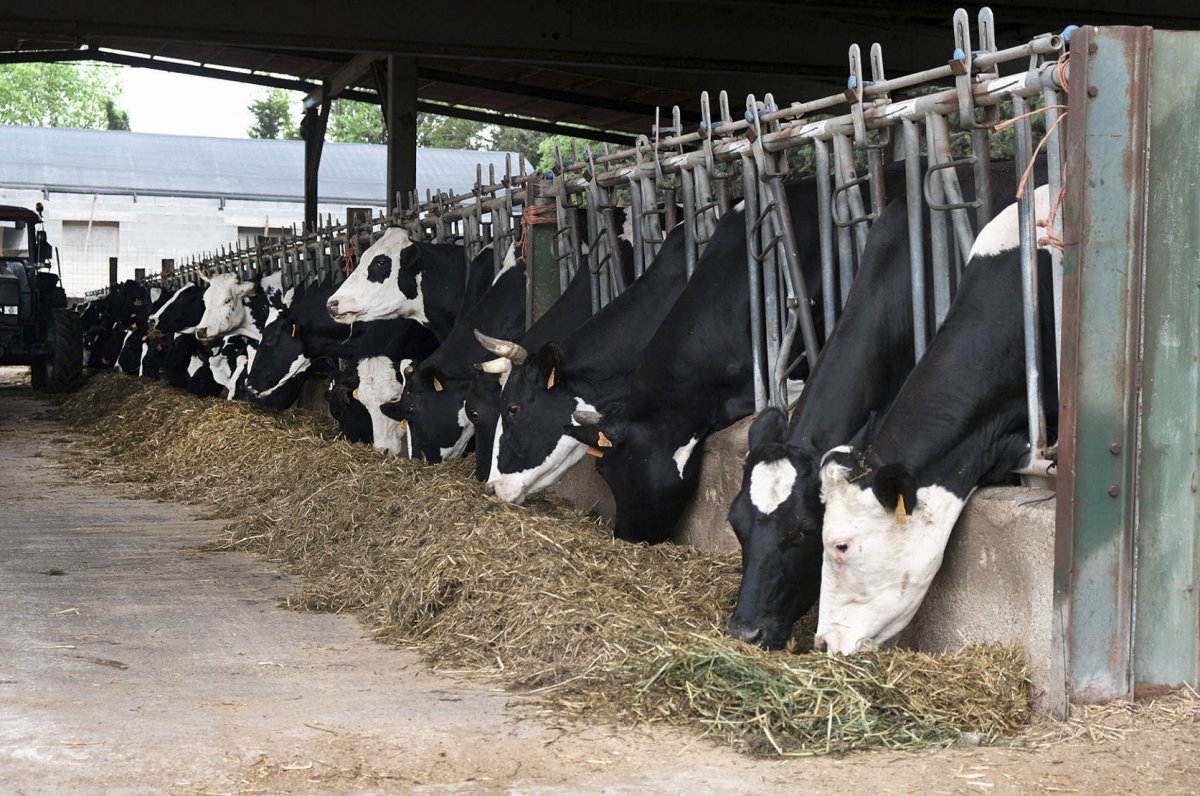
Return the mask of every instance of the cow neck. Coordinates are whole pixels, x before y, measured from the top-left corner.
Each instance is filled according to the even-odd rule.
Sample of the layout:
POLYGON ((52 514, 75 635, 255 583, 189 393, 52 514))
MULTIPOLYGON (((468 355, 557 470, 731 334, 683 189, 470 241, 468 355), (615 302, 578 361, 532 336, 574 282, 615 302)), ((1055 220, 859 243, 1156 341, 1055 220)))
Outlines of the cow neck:
POLYGON ((998 477, 1017 465, 1028 446, 1023 431, 1025 424, 1025 384, 1018 257, 1002 257, 971 264, 949 314, 868 449, 867 462, 874 468, 893 463, 904 464, 920 486, 937 484, 963 498, 982 481, 998 477))

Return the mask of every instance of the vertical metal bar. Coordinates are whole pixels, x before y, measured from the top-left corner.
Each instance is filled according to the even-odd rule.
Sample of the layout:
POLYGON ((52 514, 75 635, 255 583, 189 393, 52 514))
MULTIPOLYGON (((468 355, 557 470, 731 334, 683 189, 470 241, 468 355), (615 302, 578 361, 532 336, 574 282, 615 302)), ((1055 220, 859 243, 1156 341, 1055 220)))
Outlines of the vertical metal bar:
POLYGON ((912 300, 914 340, 916 361, 922 357, 929 339, 926 318, 926 305, 924 221, 924 207, 922 201, 922 185, 923 179, 920 158, 920 133, 917 120, 904 119, 902 129, 904 149, 910 266, 912 286, 912 300))
POLYGON ((756 254, 760 249, 760 231, 756 222, 759 215, 757 181, 757 170, 751 155, 747 154, 742 157, 742 174, 744 195, 743 206, 747 240, 747 277, 749 281, 749 296, 751 343, 753 362, 753 379, 756 410, 760 410, 768 405, 768 393, 764 371, 765 325, 764 327, 762 284, 759 262, 756 254))
POLYGON ((993 209, 990 185, 991 162, 990 145, 990 131, 983 129, 972 129, 971 133, 972 141, 972 151, 975 161, 973 165, 975 192, 975 197, 979 205, 975 210, 976 230, 981 230, 993 218, 993 209))
POLYGON ((636 280, 643 275, 647 262, 644 249, 644 233, 641 221, 643 217, 643 205, 641 189, 636 180, 631 178, 629 182, 630 192, 630 205, 627 212, 631 215, 630 223, 632 240, 634 275, 636 280))
MULTIPOLYGON (((1037 455, 1046 444, 1046 424, 1041 397, 1040 348, 1038 318, 1039 302, 1037 272, 1036 220, 1033 185, 1028 185, 1018 200, 1019 235, 1022 266, 1024 345, 1026 368, 1028 424, 1031 459, 1037 455)), ((1032 139, 1030 121, 1026 118, 1015 124, 1015 166, 1021 174, 1032 159, 1032 139)), ((1027 113, 1027 103, 1024 98, 1013 96, 1014 118, 1027 113)))
POLYGON ((685 264, 687 277, 690 279, 694 271, 698 255, 698 237, 696 233, 696 203, 690 170, 685 170, 680 173, 680 185, 683 196, 683 217, 685 240, 685 264))
MULTIPOLYGON (((952 228, 958 248, 959 254, 963 262, 967 261, 974 239, 974 232, 966 209, 960 207, 949 211, 952 228)), ((936 145, 936 163, 943 164, 951 162, 952 158, 949 128, 946 117, 932 113, 927 119, 927 125, 932 128, 932 139, 936 145)), ((956 205, 964 204, 963 195, 959 186, 956 168, 943 168, 938 170, 942 185, 943 195, 948 203, 956 205)))
MULTIPOLYGON (((1052 205, 1056 202, 1062 189, 1063 165, 1063 133, 1056 125, 1060 117, 1060 112, 1055 106, 1062 102, 1059 91, 1048 89, 1042 92, 1046 108, 1044 117, 1047 131, 1054 129, 1045 145, 1050 201, 1052 205)), ((1062 327, 1062 295, 1063 289, 1062 252, 1057 246, 1051 246, 1050 251, 1053 267, 1053 297, 1055 316, 1056 373, 1061 373, 1062 327)), ((1050 231, 1062 241, 1062 219, 1061 208, 1054 218, 1054 228, 1050 231)))
POLYGON ((790 276, 791 287, 797 306, 795 310, 799 317, 799 327, 806 350, 806 357, 811 368, 815 367, 819 349, 819 343, 812 315, 812 305, 799 260, 798 245, 789 209, 785 186, 781 177, 775 177, 770 183, 787 271, 790 276))
MULTIPOLYGON (((933 268, 933 283, 935 322, 935 330, 940 327, 947 313, 950 304, 949 253, 945 215, 942 211, 930 210, 930 244, 933 268)), ((932 169, 937 163, 937 144, 933 134, 934 125, 930 123, 931 117, 927 117, 926 123, 927 153, 928 164, 932 169)), ((931 179, 926 182, 931 203, 943 204, 945 199, 941 180, 931 179)))
POLYGON ((822 275, 823 313, 824 326, 827 336, 833 330, 837 315, 835 272, 833 245, 834 227, 831 208, 830 163, 828 142, 816 138, 813 142, 815 161, 819 238, 822 275))
MULTIPOLYGON (((835 163, 839 188, 857 178, 852 145, 849 135, 835 134, 833 138, 835 163)), ((844 196, 848 204, 850 213, 843 217, 861 219, 867 215, 859 187, 855 185, 839 192, 839 198, 844 196)), ((855 222, 852 226, 856 247, 856 253, 860 254, 865 246, 868 229, 868 224, 855 222)), ((848 293, 849 285, 843 286, 843 300, 848 293)))

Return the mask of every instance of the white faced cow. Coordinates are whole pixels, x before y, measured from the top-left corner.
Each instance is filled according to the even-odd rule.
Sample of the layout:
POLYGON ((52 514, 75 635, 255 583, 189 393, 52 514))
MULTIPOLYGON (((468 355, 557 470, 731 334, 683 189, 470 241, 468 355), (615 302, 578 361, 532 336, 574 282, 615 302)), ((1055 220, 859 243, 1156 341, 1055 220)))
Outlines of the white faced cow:
POLYGON ((377 451, 388 456, 409 455, 409 446, 407 422, 394 420, 383 412, 385 406, 399 403, 403 396, 407 372, 412 366, 412 359, 395 360, 386 356, 375 356, 362 359, 357 362, 358 385, 353 395, 367 410, 371 419, 373 445, 377 451))
MULTIPOLYGON (((906 626, 920 605, 940 564, 949 535, 971 492, 980 485, 1001 482, 1028 454, 1021 277, 1016 204, 1000 213, 978 236, 958 293, 941 329, 904 385, 868 447, 862 452, 843 445, 825 454, 820 473, 825 515, 822 536, 824 548, 816 647, 833 652, 852 653, 865 643, 886 641, 906 626)), ((1053 310, 1049 299, 1049 257, 1039 251, 1040 329, 1043 343, 1041 368, 1049 423, 1055 425, 1057 408, 1053 310)), ((1043 187, 1035 192, 1039 218, 1044 216, 1048 191, 1043 187)))
POLYGON ((261 329, 255 321, 246 302, 255 295, 257 285, 253 282, 242 282, 236 274, 218 274, 212 277, 204 277, 208 284, 203 296, 204 311, 195 331, 196 336, 205 342, 222 336, 240 334, 256 340, 261 340, 261 329))

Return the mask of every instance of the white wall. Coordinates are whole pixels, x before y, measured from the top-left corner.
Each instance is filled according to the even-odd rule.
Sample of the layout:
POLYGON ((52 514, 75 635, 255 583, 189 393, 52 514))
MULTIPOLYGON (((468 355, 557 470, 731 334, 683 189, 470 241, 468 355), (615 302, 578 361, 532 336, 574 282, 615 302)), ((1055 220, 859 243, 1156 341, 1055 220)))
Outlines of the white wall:
MULTIPOLYGON (((135 268, 144 268, 147 274, 158 273, 163 258, 174 258, 178 266, 195 255, 229 246, 238 239, 239 227, 301 227, 303 220, 303 202, 224 201, 216 199, 52 193, 45 200, 40 190, 0 189, 0 203, 33 208, 36 202, 43 202, 46 233, 50 244, 57 246, 64 240, 62 221, 116 222, 118 230, 116 235, 119 279, 133 278, 135 268)), ((108 282, 108 257, 114 254, 103 245, 112 235, 96 235, 90 250, 77 246, 60 246, 59 254, 64 285, 71 296, 82 296, 85 292, 106 286, 108 282)), ((346 206, 321 204, 317 207, 321 218, 331 215, 336 223, 344 220, 346 206)), ((374 207, 375 214, 383 213, 383 207, 374 207)))

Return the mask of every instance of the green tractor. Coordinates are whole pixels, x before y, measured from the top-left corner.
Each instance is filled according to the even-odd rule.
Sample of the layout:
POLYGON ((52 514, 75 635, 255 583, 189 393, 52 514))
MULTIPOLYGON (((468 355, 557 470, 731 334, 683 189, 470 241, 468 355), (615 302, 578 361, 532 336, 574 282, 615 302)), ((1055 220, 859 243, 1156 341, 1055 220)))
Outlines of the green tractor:
POLYGON ((68 308, 67 298, 58 276, 48 270, 54 249, 47 242, 39 202, 36 211, 21 207, 0 205, 0 355, 0 365, 27 365, 31 366, 33 387, 54 392, 64 392, 76 389, 83 381, 83 345, 80 316, 68 308))

